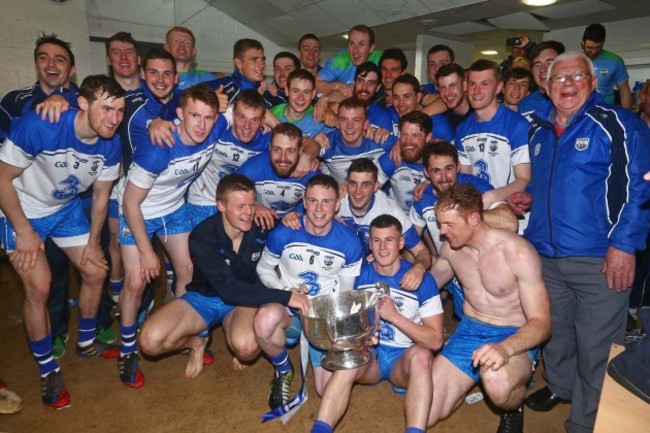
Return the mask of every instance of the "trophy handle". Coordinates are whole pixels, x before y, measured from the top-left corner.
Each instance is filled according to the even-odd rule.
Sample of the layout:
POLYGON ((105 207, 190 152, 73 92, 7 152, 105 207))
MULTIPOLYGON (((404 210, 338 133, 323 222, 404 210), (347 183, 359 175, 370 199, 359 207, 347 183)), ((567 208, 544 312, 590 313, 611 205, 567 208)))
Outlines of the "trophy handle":
POLYGON ((375 286, 376 292, 379 298, 386 296, 390 296, 390 288, 388 284, 382 281, 375 282, 375 286))

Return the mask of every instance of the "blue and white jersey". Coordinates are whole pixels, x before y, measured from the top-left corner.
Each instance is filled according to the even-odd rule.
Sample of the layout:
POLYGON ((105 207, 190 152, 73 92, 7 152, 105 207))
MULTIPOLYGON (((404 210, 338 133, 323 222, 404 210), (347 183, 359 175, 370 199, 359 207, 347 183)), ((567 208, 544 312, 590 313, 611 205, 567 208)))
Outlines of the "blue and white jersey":
POLYGON ((543 113, 548 111, 552 105, 550 99, 544 94, 543 94, 538 90, 523 98, 518 105, 518 113, 525 117, 528 122, 532 122, 532 113, 543 113))
POLYGON ((330 231, 325 236, 316 236, 309 233, 304 229, 304 220, 300 229, 296 230, 280 225, 270 232, 268 240, 260 261, 271 268, 278 265, 282 282, 285 286, 296 287, 303 286, 307 288, 309 297, 340 291, 339 282, 340 277, 352 279, 360 274, 362 259, 362 249, 360 241, 355 233, 339 222, 334 220, 330 231))
POLYGON ((302 118, 298 120, 291 120, 286 117, 285 112, 288 105, 287 103, 277 105, 270 110, 273 115, 282 123, 286 122, 291 123, 298 127, 302 132, 304 137, 313 138, 320 132, 327 134, 335 129, 329 128, 323 123, 316 123, 313 117, 313 106, 309 107, 302 118))
MULTIPOLYGON (((408 291, 400 288, 400 282, 404 275, 414 265, 402 259, 399 271, 391 277, 379 274, 372 263, 363 265, 361 272, 355 283, 355 290, 375 290, 375 282, 384 281, 390 288, 390 296, 393 301, 398 312, 411 322, 422 325, 422 319, 440 314, 444 314, 438 288, 431 274, 425 273, 418 289, 414 291, 408 291)), ((379 344, 393 347, 408 348, 415 342, 392 324, 380 319, 379 344)))
MULTIPOLYGON (((442 245, 442 240, 435 212, 435 206, 439 197, 433 189, 433 185, 428 185, 425 190, 423 196, 419 201, 415 201, 409 212, 410 221, 414 226, 427 229, 434 243, 436 249, 439 253, 442 245)), ((474 175, 458 173, 456 183, 460 185, 472 185, 482 194, 495 188, 491 184, 474 175)))
POLYGON ((76 136, 74 123, 78 110, 71 109, 61 114, 59 123, 51 123, 44 121, 34 112, 25 113, 13 126, 5 142, 0 149, 0 160, 15 167, 24 168, 24 172, 12 181, 27 219, 40 218, 53 214, 72 199, 87 189, 96 181, 112 181, 118 178, 119 174, 121 147, 119 138, 103 139, 99 136, 94 144, 83 143, 76 136))
POLYGON ((269 153, 266 151, 251 158, 240 167, 236 172, 246 176, 255 183, 257 203, 275 211, 280 217, 292 210, 301 203, 308 180, 321 171, 313 171, 300 178, 292 177, 282 178, 278 176, 272 168, 269 153))
POLYGON ((330 148, 321 150, 322 165, 321 166, 323 172, 327 173, 334 177, 338 183, 343 183, 347 178, 349 167, 353 161, 359 158, 367 158, 373 161, 377 166, 379 159, 386 151, 377 143, 368 139, 364 138, 359 146, 353 147, 348 147, 343 141, 341 132, 338 130, 334 130, 327 135, 330 142, 330 148))
POLYGON ((500 188, 509 184, 515 180, 514 167, 520 164, 530 163, 530 158, 528 150, 528 131, 529 125, 525 118, 500 104, 496 113, 490 121, 482 122, 477 121, 475 112, 457 127, 455 143, 459 153, 459 161, 461 165, 473 166, 473 174, 490 183, 496 188, 500 188))
POLYGON ((72 107, 77 107, 77 97, 79 89, 74 83, 70 83, 70 88, 60 87, 48 94, 42 89, 38 80, 34 85, 21 89, 10 91, 4 94, 0 101, 0 143, 4 140, 10 130, 12 122, 19 118, 28 112, 33 111, 38 104, 45 101, 49 97, 55 95, 62 95, 72 107))
MULTIPOLYGON (((443 140, 448 142, 452 142, 454 137, 454 131, 444 114, 437 114, 430 117, 432 121, 432 139, 443 140)), ((400 116, 392 106, 387 111, 391 121, 392 129, 392 135, 398 137, 400 136, 399 123, 400 116)))
POLYGON ((362 215, 355 214, 351 208, 348 194, 343 198, 338 215, 347 223, 349 227, 354 227, 363 244, 365 258, 370 253, 369 240, 370 223, 377 217, 384 214, 392 215, 398 219, 402 226, 402 234, 405 238, 405 248, 410 249, 416 246, 421 239, 413 226, 410 220, 395 201, 387 196, 383 191, 379 190, 374 193, 366 213, 362 215))
POLYGON ((390 158, 390 153, 385 153, 379 160, 379 172, 378 181, 383 185, 388 179, 390 182, 390 197, 394 199, 404 213, 408 212, 413 203, 413 189, 425 179, 424 172, 424 167, 422 163, 410 163, 403 160, 398 167, 390 158))
MULTIPOLYGON (((249 159, 269 149, 270 133, 264 134, 260 130, 249 143, 242 143, 234 134, 231 125, 226 128, 222 125, 218 127, 221 132, 214 149, 214 155, 201 174, 190 187, 188 195, 188 202, 194 205, 203 206, 215 206, 217 186, 221 178, 233 173, 249 159)), ((219 123, 224 120, 226 116, 219 116, 219 123)))
POLYGON ((165 216, 180 208, 184 203, 184 196, 191 182, 197 178, 208 163, 213 154, 217 139, 225 127, 225 122, 218 122, 204 142, 196 145, 186 145, 182 142, 179 132, 174 132, 175 145, 173 147, 143 146, 136 147, 133 156, 133 161, 126 180, 121 182, 118 201, 121 213, 123 208, 123 200, 127 182, 131 183, 138 188, 149 190, 140 207, 145 220, 165 216))
MULTIPOLYGON (((261 83, 252 81, 239 72, 236 68, 231 75, 204 82, 214 90, 218 90, 220 86, 223 86, 223 92, 227 95, 229 104, 233 104, 235 98, 241 90, 257 89, 261 83)), ((266 100, 268 109, 271 107, 270 103, 266 100)))

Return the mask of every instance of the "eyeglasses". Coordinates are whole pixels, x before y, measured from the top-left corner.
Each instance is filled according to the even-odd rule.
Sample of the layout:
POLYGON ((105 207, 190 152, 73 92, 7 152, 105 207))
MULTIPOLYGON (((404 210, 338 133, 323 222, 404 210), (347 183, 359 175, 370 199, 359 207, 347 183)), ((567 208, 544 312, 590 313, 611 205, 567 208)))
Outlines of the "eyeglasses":
POLYGON ((579 83, 592 76, 591 74, 585 72, 580 71, 567 74, 559 74, 549 77, 549 82, 556 84, 561 84, 565 82, 570 77, 574 83, 579 83))

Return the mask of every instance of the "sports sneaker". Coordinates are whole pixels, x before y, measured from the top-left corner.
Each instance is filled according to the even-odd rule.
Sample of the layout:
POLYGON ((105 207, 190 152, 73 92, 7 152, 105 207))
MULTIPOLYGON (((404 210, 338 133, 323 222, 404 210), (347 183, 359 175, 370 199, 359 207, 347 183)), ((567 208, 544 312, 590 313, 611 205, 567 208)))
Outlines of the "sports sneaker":
POLYGON ((518 408, 512 411, 504 412, 501 416, 501 420, 498 428, 497 433, 523 433, 524 419, 523 409, 523 405, 518 408))
POLYGON ((83 359, 98 356, 108 359, 117 359, 120 355, 120 346, 111 344, 106 344, 99 341, 96 338, 91 344, 85 347, 76 346, 76 352, 77 356, 83 359))
POLYGON ((294 368, 290 361, 289 362, 290 369, 287 372, 281 373, 275 370, 270 393, 269 392, 268 401, 269 405, 272 410, 287 404, 289 402, 290 394, 290 387, 294 374, 294 368))
POLYGON ((70 396, 67 389, 64 384, 63 378, 60 372, 51 372, 45 377, 41 377, 41 395, 43 404, 55 410, 66 408, 70 406, 70 396))
POLYGON ((144 386, 144 375, 138 367, 138 358, 137 353, 133 353, 118 359, 118 364, 120 376, 120 380, 126 385, 133 388, 139 388, 144 386))
POLYGON ((117 341, 117 335, 114 330, 110 327, 103 328, 98 328, 96 335, 96 340, 100 342, 105 344, 109 344, 113 343, 117 341))
POLYGON ((68 332, 63 334, 58 336, 54 338, 52 347, 53 351, 53 358, 57 359, 61 358, 65 353, 65 345, 69 338, 68 332))

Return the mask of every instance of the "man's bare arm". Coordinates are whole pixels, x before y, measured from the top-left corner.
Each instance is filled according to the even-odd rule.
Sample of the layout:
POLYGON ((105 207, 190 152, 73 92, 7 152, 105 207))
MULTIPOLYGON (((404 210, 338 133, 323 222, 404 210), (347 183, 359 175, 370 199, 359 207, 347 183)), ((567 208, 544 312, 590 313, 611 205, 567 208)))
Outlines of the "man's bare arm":
POLYGON ((416 245, 408 251, 414 256, 414 266, 407 271, 400 282, 401 287, 407 290, 416 290, 422 281, 424 273, 431 267, 432 261, 430 252, 422 240, 416 245))
POLYGON ((513 168, 515 180, 509 184, 491 191, 488 191, 483 194, 483 198, 484 206, 488 207, 493 203, 497 201, 507 201, 508 196, 513 193, 523 191, 531 180, 531 171, 529 162, 517 165, 513 168))
POLYGON ((401 331, 415 342, 433 351, 437 351, 442 347, 443 341, 443 324, 444 314, 437 314, 430 317, 422 318, 422 324, 417 324, 406 318, 396 310, 393 299, 386 297, 380 300, 379 307, 379 312, 382 319, 390 323, 401 331))
POLYGON ((485 223, 495 228, 507 229, 515 233, 517 233, 519 225, 519 221, 514 213, 506 203, 502 203, 490 209, 486 209, 483 214, 485 223))
POLYGON ((127 182, 123 200, 123 210, 126 221, 130 231, 135 240, 137 248, 140 254, 140 260, 141 274, 142 278, 148 282, 152 281, 159 275, 160 269, 160 265, 159 260, 147 235, 144 217, 141 210, 140 206, 148 194, 149 190, 140 188, 136 186, 131 182, 127 182))
POLYGON ((631 109, 632 105, 632 93, 627 80, 621 82, 616 84, 617 89, 619 90, 620 98, 620 105, 624 108, 631 109))
POLYGON ((446 252, 449 248, 447 242, 444 242, 441 248, 440 255, 434 262, 431 268, 430 272, 434 278, 438 287, 443 287, 454 277, 454 272, 449 262, 445 257, 446 252))
POLYGON ((93 190, 92 203, 90 217, 90 231, 88 243, 83 252, 80 265, 83 267, 88 262, 107 270, 109 269, 108 262, 103 253, 100 242, 100 237, 106 218, 108 206, 108 202, 114 181, 95 181, 93 184, 93 190))

